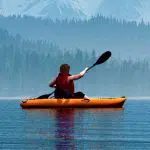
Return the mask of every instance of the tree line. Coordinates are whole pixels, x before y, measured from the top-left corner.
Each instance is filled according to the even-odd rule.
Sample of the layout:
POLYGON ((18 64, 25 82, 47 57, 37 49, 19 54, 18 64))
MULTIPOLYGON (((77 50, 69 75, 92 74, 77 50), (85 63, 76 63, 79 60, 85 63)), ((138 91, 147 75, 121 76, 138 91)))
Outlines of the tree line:
POLYGON ((132 56, 136 58, 140 55, 140 57, 145 58, 147 53, 148 55, 149 53, 150 41, 149 43, 150 36, 150 24, 144 24, 144 22, 137 23, 135 22, 130 22, 122 21, 112 18, 107 18, 99 15, 88 20, 74 20, 76 19, 68 20, 52 20, 48 18, 47 19, 37 18, 29 16, 16 16, 15 15, 6 17, 0 16, 0 27, 8 30, 11 34, 15 35, 18 33, 25 38, 29 39, 40 40, 47 40, 57 44, 63 49, 66 48, 66 49, 75 50, 77 47, 83 50, 90 51, 94 48, 97 53, 101 49, 108 49, 113 51, 114 55, 119 55, 118 52, 119 50, 124 57, 128 58, 132 56))
MULTIPOLYGON (((14 96, 19 95, 23 96, 27 95, 31 96, 35 95, 44 94, 51 91, 48 86, 49 81, 53 79, 58 73, 60 64, 67 63, 71 65, 71 73, 74 74, 78 73, 88 66, 92 65, 96 60, 98 56, 94 50, 90 53, 86 52, 81 49, 77 49, 74 51, 68 51, 60 48, 56 45, 50 42, 44 40, 38 41, 29 40, 23 39, 20 35, 14 36, 9 35, 6 30, 0 30, 0 82, 0 92, 1 96, 14 96)), ((85 77, 75 82, 76 86, 76 90, 81 90, 91 96, 120 96, 124 95, 129 96, 138 96, 149 95, 150 83, 150 76, 149 78, 150 70, 148 61, 144 60, 140 60, 134 61, 129 59, 127 60, 119 60, 113 57, 107 62, 97 67, 87 73, 85 77)), ((101 51, 102 54, 105 51, 101 51)))

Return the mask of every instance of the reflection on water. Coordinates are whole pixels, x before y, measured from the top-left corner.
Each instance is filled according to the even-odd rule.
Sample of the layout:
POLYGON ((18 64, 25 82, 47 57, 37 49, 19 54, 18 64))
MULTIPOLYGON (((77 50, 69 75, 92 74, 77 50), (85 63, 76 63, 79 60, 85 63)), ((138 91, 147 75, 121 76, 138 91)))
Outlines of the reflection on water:
MULTIPOLYGON (((51 127, 53 124, 53 127, 49 128, 49 133, 52 132, 51 128, 53 128, 54 135, 48 135, 47 137, 51 137, 50 140, 52 139, 52 136, 55 140, 55 149, 64 149, 66 150, 79 148, 80 149, 89 149, 96 149, 101 147, 99 142, 94 142, 94 144, 93 144, 89 141, 98 141, 100 138, 100 134, 104 134, 106 127, 110 134, 110 129, 113 128, 113 122, 116 122, 117 119, 122 118, 124 108, 58 108, 56 109, 30 109, 25 111, 28 112, 28 116, 37 117, 48 118, 54 122, 56 122, 54 124, 50 123, 51 127), (80 143, 80 145, 77 144, 80 143)), ((42 136, 41 132, 40 132, 39 136, 42 136)), ((114 127, 114 131, 115 133, 115 129, 114 127)), ((45 135, 46 136, 46 132, 45 135)))
POLYGON ((64 149, 68 150, 70 149, 74 149, 74 135, 73 137, 74 133, 74 109, 69 109, 59 108, 61 109, 56 109, 56 128, 55 135, 56 133, 55 137, 57 138, 56 147, 56 149, 64 149))

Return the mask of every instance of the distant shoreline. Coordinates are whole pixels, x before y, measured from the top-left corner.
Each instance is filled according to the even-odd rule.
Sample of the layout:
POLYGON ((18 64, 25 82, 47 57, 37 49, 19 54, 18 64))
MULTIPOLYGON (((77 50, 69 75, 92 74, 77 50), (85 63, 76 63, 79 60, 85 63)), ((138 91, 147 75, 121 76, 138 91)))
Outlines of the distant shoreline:
POLYGON ((17 96, 15 97, 0 97, 0 100, 20 100, 30 98, 26 96, 17 96))
POLYGON ((150 100, 150 96, 140 96, 142 97, 138 96, 140 97, 127 97, 128 99, 133 100, 150 100))

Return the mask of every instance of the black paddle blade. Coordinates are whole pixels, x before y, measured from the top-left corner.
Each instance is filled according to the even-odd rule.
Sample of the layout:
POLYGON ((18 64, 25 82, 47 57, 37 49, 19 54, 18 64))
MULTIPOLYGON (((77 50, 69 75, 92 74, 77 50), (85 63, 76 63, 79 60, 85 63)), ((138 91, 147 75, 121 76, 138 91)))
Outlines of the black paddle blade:
POLYGON ((45 94, 43 95, 42 95, 36 98, 37 99, 46 99, 51 95, 49 94, 45 94))
POLYGON ((94 64, 90 67, 89 67, 87 71, 88 71, 94 67, 95 66, 103 63, 107 61, 111 56, 111 52, 109 51, 107 51, 103 53, 96 62, 95 64, 94 64))
POLYGON ((46 99, 53 94, 55 93, 53 92, 49 94, 45 94, 38 97, 35 99, 46 99))
POLYGON ((109 51, 107 51, 103 53, 99 58, 94 65, 102 64, 103 63, 108 60, 111 56, 111 52, 109 51))

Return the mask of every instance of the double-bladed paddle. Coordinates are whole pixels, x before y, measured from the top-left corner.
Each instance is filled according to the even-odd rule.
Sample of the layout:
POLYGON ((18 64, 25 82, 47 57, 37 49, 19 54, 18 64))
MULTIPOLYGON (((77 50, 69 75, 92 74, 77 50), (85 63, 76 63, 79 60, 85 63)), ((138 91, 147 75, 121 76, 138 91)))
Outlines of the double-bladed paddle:
MULTIPOLYGON (((111 56, 111 52, 109 51, 107 51, 103 53, 92 66, 89 67, 87 71, 88 71, 97 65, 101 64, 107 61, 111 56)), ((36 98, 37 99, 46 99, 54 93, 54 90, 52 93, 48 94, 42 95, 36 98)))

